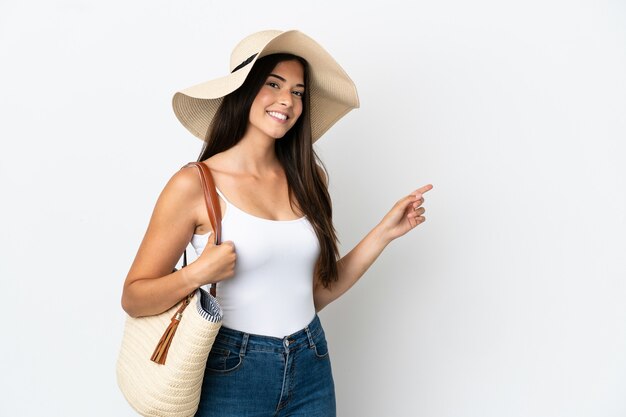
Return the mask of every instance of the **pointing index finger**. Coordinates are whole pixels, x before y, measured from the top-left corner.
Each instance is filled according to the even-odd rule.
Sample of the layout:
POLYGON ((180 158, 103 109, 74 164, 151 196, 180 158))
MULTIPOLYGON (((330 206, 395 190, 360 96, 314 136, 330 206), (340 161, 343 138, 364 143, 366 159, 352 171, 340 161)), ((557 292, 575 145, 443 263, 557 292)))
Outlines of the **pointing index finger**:
POLYGON ((433 187, 433 185, 432 184, 428 184, 419 188, 414 192, 411 194, 415 195, 418 194, 422 194, 432 189, 433 187))

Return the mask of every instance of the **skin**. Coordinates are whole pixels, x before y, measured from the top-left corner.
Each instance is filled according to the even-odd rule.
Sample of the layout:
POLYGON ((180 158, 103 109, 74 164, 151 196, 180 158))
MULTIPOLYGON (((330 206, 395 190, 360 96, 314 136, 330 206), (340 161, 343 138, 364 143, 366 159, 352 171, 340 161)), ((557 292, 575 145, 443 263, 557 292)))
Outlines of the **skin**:
MULTIPOLYGON (((157 200, 148 228, 124 283, 122 306, 129 315, 135 317, 158 314, 170 308, 195 289, 203 285, 232 278, 237 257, 235 243, 227 240, 216 246, 211 239, 199 257, 186 267, 171 273, 179 257, 194 234, 212 233, 196 168, 179 170, 168 182, 157 200)), ((251 106, 247 130, 240 142, 229 150, 213 156, 203 162, 211 169, 216 185, 234 205, 255 216, 275 220, 290 220, 302 217, 302 213, 291 209, 289 202, 286 176, 274 152, 274 142, 281 139, 302 114, 303 68, 298 61, 285 61, 277 64, 251 106), (278 112, 287 116, 287 120, 280 120, 267 112, 278 112)), ((434 187, 428 183, 400 199, 373 229, 349 252, 338 261, 339 280, 329 289, 324 288, 315 276, 313 293, 315 309, 319 311, 350 289, 374 262, 390 242, 414 229, 425 221, 424 194, 434 187)), ((220 198, 222 213, 226 208, 225 202, 220 198)))

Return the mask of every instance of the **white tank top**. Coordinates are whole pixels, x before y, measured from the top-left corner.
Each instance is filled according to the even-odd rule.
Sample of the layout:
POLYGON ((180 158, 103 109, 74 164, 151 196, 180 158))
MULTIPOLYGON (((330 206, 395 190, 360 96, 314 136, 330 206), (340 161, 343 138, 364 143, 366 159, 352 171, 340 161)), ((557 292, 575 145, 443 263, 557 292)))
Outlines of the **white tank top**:
MULTIPOLYGON (((315 317, 315 309, 313 299, 313 277, 314 267, 320 252, 319 242, 312 226, 305 216, 295 220, 277 221, 256 217, 241 210, 229 202, 220 191, 216 190, 226 203, 226 209, 222 221, 222 241, 233 241, 237 258, 233 277, 217 283, 217 298, 223 310, 223 326, 248 333, 272 336, 281 338, 304 328, 315 317)), ((208 234, 200 235, 194 234, 190 242, 199 256, 202 252, 208 240, 208 234)))

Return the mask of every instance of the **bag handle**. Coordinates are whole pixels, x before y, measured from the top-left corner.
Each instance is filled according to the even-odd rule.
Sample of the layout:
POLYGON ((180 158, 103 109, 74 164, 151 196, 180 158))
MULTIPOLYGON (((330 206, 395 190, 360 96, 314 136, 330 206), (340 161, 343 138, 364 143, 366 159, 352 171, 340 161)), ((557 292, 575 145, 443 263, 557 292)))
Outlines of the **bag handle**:
MULTIPOLYGON (((198 170, 204 194, 208 215, 213 231, 215 245, 219 245, 221 242, 221 224, 222 220, 221 215, 221 210, 219 202, 219 198, 217 194, 215 184, 209 168, 204 163, 198 162, 189 162, 180 169, 195 166, 198 170)), ((216 296, 216 285, 214 282, 211 286, 210 291, 211 295, 216 296)), ((183 268, 187 266, 186 248, 183 254, 183 268)), ((192 293, 187 297, 190 298, 194 294, 192 293)), ((177 269, 175 267, 173 271, 174 273, 177 269)))
POLYGON ((203 162, 190 162, 183 167, 194 166, 198 167, 204 193, 207 210, 210 222, 214 232, 215 244, 218 245, 221 243, 221 210, 219 202, 219 198, 217 194, 215 184, 211 173, 208 167, 203 162))
MULTIPOLYGON (((203 189, 208 216, 213 230, 215 246, 221 244, 221 224, 222 220, 221 215, 221 210, 215 184, 209 168, 203 162, 189 162, 182 168, 193 166, 195 166, 198 170, 203 189)), ((210 291, 211 295, 216 296, 216 282, 211 285, 210 291)), ((185 249, 183 264, 184 268, 186 265, 186 250, 185 249)))

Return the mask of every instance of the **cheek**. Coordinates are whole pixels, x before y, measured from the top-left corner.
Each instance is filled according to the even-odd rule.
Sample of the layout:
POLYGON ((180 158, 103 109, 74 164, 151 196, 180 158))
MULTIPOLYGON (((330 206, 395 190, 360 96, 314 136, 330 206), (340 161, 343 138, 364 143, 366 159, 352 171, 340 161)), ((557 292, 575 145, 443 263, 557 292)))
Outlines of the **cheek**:
POLYGON ((302 114, 303 110, 303 106, 302 102, 298 102, 297 104, 294 104, 294 113, 299 117, 295 118, 298 119, 302 114))
POLYGON ((252 107, 261 108, 261 109, 265 107, 268 103, 270 99, 266 90, 262 89, 261 89, 255 98, 253 102, 252 107))

